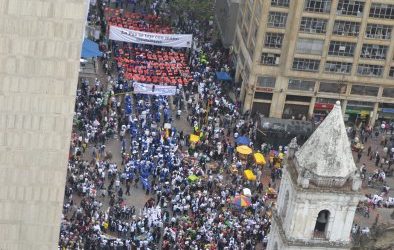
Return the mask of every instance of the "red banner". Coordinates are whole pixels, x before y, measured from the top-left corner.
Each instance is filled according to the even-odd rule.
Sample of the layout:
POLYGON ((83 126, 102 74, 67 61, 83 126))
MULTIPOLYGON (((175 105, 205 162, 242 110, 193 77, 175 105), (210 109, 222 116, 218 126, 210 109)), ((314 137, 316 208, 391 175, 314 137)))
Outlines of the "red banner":
POLYGON ((314 109, 317 110, 332 110, 334 106, 334 104, 326 103, 315 103, 314 109))

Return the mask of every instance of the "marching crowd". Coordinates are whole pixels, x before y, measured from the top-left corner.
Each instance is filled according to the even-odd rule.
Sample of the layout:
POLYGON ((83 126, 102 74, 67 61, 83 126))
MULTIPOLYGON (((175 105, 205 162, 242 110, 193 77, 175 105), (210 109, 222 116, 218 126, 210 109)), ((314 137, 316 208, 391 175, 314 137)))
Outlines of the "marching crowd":
MULTIPOLYGON (((256 135, 255 125, 253 121, 242 116, 239 110, 239 105, 224 95, 222 83, 215 78, 215 71, 229 71, 227 54, 205 39, 209 38, 198 23, 183 19, 175 28, 181 32, 194 31, 196 49, 189 52, 191 79, 190 83, 177 85, 176 96, 171 97, 123 93, 133 89, 133 80, 123 79, 122 68, 108 67, 114 64, 111 53, 106 53, 101 63, 106 73, 105 79, 97 79, 93 83, 84 79, 78 87, 74 121, 74 132, 72 136, 63 214, 59 243, 59 249, 159 249, 208 249, 253 249, 266 243, 270 225, 270 209, 274 200, 265 193, 262 181, 262 166, 256 164, 251 157, 244 157, 236 152, 236 139, 241 136, 252 138, 247 145, 253 148, 253 139, 256 135), (139 212, 128 202, 134 189, 142 189, 146 194, 147 200, 143 209, 139 212), (189 134, 176 128, 177 119, 186 119, 199 139, 192 143, 189 134), (120 152, 111 152, 105 147, 110 140, 118 140, 120 152), (244 169, 252 170, 257 176, 257 181, 251 181, 242 175, 244 169), (116 161, 113 154, 121 154, 121 163, 116 161), (235 196, 242 197, 238 205, 234 201, 235 196), (181 116, 182 109, 186 114, 181 116)), ((134 48, 149 50, 148 46, 133 45, 134 48)), ((280 168, 272 172, 274 176, 280 176, 280 168)), ((111 49, 115 50, 118 45, 114 45, 111 49)), ((161 49, 172 53, 176 51, 161 49)))
MULTIPOLYGON (((189 65, 182 65, 188 72, 187 81, 168 83, 176 85, 176 96, 170 96, 132 94, 134 79, 125 76, 123 65, 116 64, 119 48, 126 48, 125 44, 112 42, 99 64, 104 74, 93 81, 83 80, 78 88, 75 108, 74 127, 71 143, 62 221, 59 239, 59 249, 219 249, 255 249, 266 244, 270 227, 271 209, 275 202, 275 180, 281 177, 281 159, 287 148, 281 147, 274 152, 269 144, 258 145, 256 141, 256 122, 241 113, 239 103, 232 101, 225 93, 225 83, 215 78, 215 71, 230 72, 229 54, 211 42, 212 27, 195 20, 179 19, 172 29, 180 33, 193 33, 195 47, 189 51, 132 44, 126 47, 131 51, 144 51, 144 56, 162 54, 188 56, 189 65), (266 164, 259 164, 251 157, 237 152, 238 141, 240 137, 248 138, 246 144, 255 152, 260 152, 268 158, 266 164), (135 189, 143 189, 146 195, 145 207, 139 211, 130 203, 135 189), (186 119, 192 134, 177 127, 178 119, 186 119), (106 146, 115 140, 120 152, 111 152, 106 146), (254 179, 242 175, 246 169, 255 175, 254 179), (272 173, 264 176, 262 165, 272 173), (269 180, 263 185, 263 177, 269 180), (193 141, 191 135, 197 138, 193 141)), ((149 28, 149 19, 156 20, 160 19, 151 15, 146 20, 143 13, 132 15, 132 23, 149 28)), ((163 1, 157 0, 152 5, 151 13, 162 13, 163 1)), ((146 60, 134 52, 133 69, 146 60)), ((104 14, 102 2, 98 1, 98 13, 104 14)), ((103 22, 105 16, 94 16, 103 22)), ((116 21, 128 22, 120 17, 116 21)))

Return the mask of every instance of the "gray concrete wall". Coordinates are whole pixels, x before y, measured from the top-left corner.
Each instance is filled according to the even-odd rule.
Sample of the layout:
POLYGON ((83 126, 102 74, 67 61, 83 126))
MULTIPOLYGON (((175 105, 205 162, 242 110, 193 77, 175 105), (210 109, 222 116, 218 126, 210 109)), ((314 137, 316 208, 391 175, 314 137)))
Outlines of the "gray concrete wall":
POLYGON ((57 249, 69 147, 82 38, 87 5, 85 0, 0 0, 0 250, 17 249, 57 249))

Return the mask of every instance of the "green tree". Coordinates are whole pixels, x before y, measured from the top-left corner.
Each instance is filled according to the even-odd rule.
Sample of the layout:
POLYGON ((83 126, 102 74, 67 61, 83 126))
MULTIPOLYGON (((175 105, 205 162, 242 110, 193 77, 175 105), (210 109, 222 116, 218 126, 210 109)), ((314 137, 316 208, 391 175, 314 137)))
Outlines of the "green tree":
POLYGON ((200 21, 204 21, 209 20, 209 19, 212 15, 214 0, 170 0, 169 4, 171 13, 178 15, 186 14, 192 19, 196 19, 200 21))

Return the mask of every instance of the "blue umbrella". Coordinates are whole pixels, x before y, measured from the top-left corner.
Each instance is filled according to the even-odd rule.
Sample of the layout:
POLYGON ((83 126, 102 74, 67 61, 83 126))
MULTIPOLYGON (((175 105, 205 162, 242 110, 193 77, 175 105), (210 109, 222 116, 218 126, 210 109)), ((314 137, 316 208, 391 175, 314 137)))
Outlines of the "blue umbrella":
POLYGON ((236 143, 239 145, 249 145, 250 141, 251 140, 247 137, 245 136, 241 136, 236 139, 236 143))

